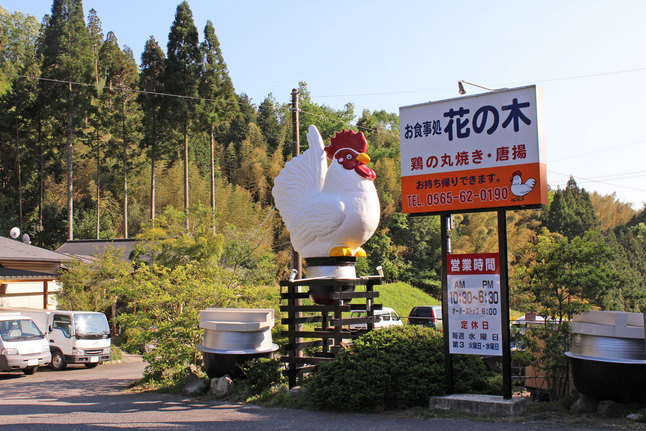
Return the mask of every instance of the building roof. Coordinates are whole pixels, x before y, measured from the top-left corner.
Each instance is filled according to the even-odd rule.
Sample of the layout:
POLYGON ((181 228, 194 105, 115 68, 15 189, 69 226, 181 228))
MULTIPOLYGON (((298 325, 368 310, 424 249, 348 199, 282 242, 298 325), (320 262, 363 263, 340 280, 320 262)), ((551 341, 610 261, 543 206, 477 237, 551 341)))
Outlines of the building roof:
POLYGON ((43 273, 34 271, 15 269, 6 268, 0 267, 0 281, 46 281, 60 278, 58 274, 43 273))
POLYGON ((67 254, 67 255, 81 258, 90 259, 101 255, 107 247, 111 247, 120 249, 122 253, 121 258, 126 261, 129 261, 132 252, 137 242, 136 240, 128 239, 113 239, 107 240, 85 239, 79 240, 71 240, 66 242, 57 249, 55 252, 67 254))
POLYGON ((44 262, 56 262, 60 263, 70 260, 69 256, 56 252, 39 247, 23 243, 22 241, 12 239, 4 237, 0 237, 0 261, 44 262))

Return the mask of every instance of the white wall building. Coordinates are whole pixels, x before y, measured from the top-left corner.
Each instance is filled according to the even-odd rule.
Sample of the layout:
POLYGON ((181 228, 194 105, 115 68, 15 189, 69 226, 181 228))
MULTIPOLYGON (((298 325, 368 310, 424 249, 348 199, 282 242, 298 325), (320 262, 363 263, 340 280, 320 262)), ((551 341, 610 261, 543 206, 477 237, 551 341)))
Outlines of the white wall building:
POLYGON ((26 307, 31 308, 56 309, 57 304, 56 295, 61 289, 58 272, 63 263, 69 260, 69 256, 31 245, 10 238, 0 237, 0 308, 26 307))

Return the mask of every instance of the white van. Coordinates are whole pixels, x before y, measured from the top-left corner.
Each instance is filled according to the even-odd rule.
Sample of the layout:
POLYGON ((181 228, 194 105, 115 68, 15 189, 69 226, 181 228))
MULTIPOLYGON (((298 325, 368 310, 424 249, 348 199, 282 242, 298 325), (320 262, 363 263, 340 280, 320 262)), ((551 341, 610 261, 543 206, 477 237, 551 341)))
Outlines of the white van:
POLYGON ((109 326, 105 314, 98 312, 54 310, 17 308, 12 310, 32 319, 47 338, 51 354, 51 368, 57 371, 65 369, 68 364, 83 364, 88 368, 95 368, 99 363, 110 360, 111 343, 109 326))
POLYGON ((32 319, 17 313, 0 313, 0 371, 22 371, 28 375, 32 374, 40 367, 48 365, 51 360, 51 355, 48 343, 44 336, 32 319))
MULTIPOLYGON (((393 308, 384 307, 380 310, 374 310, 374 329, 380 329, 392 326, 402 326, 403 324, 400 318, 393 308)), ((368 313, 364 310, 356 310, 351 312, 350 318, 366 317, 368 313)), ((349 326, 350 330, 363 330, 367 329, 367 324, 363 323, 353 324, 349 326)))

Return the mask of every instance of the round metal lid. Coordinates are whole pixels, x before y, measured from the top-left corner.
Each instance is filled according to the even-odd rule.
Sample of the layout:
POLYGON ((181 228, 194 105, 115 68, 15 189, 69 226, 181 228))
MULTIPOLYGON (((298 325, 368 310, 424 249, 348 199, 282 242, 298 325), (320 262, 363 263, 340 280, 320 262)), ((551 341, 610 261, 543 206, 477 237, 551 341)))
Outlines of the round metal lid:
POLYGON ((241 354, 252 354, 267 353, 276 351, 279 347, 277 344, 273 343, 269 346, 256 348, 254 349, 230 350, 214 349, 206 347, 201 344, 197 345, 197 349, 203 352, 209 353, 234 355, 241 354))

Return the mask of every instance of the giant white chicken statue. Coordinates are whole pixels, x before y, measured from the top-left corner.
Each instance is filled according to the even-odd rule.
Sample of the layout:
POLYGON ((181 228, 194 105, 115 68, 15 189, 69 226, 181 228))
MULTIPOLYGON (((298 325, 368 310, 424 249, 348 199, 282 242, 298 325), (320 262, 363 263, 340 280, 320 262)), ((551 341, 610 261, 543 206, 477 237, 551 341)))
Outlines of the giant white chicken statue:
POLYGON ((366 153, 367 141, 362 132, 344 131, 331 138, 331 144, 326 148, 317 127, 310 125, 307 135, 309 147, 305 152, 288 162, 275 179, 272 191, 276 207, 279 211, 289 232, 293 247, 303 258, 337 256, 365 256, 365 252, 361 247, 374 233, 379 223, 380 209, 378 197, 373 181, 377 174, 365 165, 370 159, 366 153), (329 168, 326 158, 333 160, 329 168))

